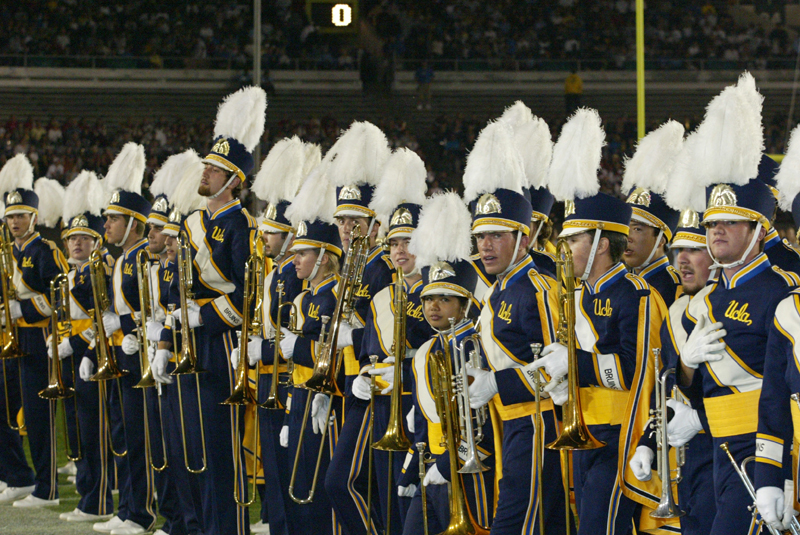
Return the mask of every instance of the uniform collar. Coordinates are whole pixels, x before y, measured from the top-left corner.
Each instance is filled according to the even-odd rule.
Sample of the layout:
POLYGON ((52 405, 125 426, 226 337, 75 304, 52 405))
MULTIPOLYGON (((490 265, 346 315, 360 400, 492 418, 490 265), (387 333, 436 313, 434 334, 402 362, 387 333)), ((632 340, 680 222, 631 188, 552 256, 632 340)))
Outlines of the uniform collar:
POLYGON ((667 268, 669 264, 669 258, 665 255, 660 258, 652 262, 640 272, 636 274, 647 280, 658 272, 667 268))
POLYGON ((137 242, 129 249, 123 255, 125 260, 128 260, 131 256, 135 257, 138 253, 138 252, 143 246, 147 246, 148 242, 147 238, 143 238, 137 242))
POLYGON ((746 264, 729 280, 722 269, 720 273, 720 280, 726 289, 733 289, 745 283, 763 271, 771 267, 768 257, 762 252, 753 259, 750 263, 746 264))
POLYGON ((370 264, 382 255, 384 249, 380 246, 375 246, 369 253, 366 264, 368 265, 370 264))
POLYGON ((289 267, 293 267, 292 264, 295 255, 294 254, 290 254, 286 257, 280 262, 279 267, 279 271, 280 273, 284 273, 289 267))
POLYGON ((234 199, 220 208, 212 214, 206 207, 205 213, 209 220, 215 220, 224 216, 232 212, 242 209, 239 199, 234 199))
POLYGON ((773 227, 766 235, 764 239, 764 252, 782 241, 776 229, 773 227))
POLYGON ((425 280, 421 279, 419 280, 409 287, 409 283, 405 282, 405 288, 408 294, 411 294, 419 292, 424 285, 424 281, 425 280))
POLYGON ((334 274, 330 274, 317 285, 311 292, 312 295, 315 296, 322 292, 327 290, 331 288, 336 285, 339 281, 339 277, 334 274))
MULTIPOLYGON (((472 322, 469 318, 465 318, 455 326, 455 343, 459 343, 467 334, 475 328, 472 322)), ((440 341, 443 343, 449 343, 453 342, 453 336, 452 336, 449 328, 439 332, 440 341)))
POLYGON ((29 245, 33 242, 38 239, 41 239, 40 235, 37 231, 31 234, 31 236, 19 247, 17 247, 16 242, 14 246, 14 247, 18 249, 20 252, 24 251, 27 247, 29 245))
POLYGON ((526 273, 528 269, 532 269, 535 265, 530 254, 525 254, 521 261, 511 268, 507 274, 503 278, 502 282, 499 283, 500 291, 504 290, 512 283, 526 273))
POLYGON ((591 294, 597 294, 604 290, 622 277, 624 277, 628 272, 624 265, 620 262, 619 262, 610 269, 598 279, 594 286, 593 286, 586 281, 585 285, 591 294))

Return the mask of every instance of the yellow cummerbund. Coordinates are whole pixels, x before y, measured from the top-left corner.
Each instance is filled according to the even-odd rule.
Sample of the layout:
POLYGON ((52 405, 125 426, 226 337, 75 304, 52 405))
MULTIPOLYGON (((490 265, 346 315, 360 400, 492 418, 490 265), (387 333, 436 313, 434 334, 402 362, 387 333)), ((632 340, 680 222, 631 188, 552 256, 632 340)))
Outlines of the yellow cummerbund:
POLYGON ((751 391, 731 394, 723 396, 704 398, 704 404, 708 421, 712 436, 716 438, 739 435, 756 432, 758 425, 758 405, 761 389, 751 391))
POLYGON ((580 387, 581 409, 583 413, 584 422, 588 425, 620 425, 624 418, 628 400, 629 391, 622 391, 599 387, 580 387))
POLYGON ((440 423, 434 423, 427 420, 429 448, 433 455, 442 455, 446 450, 441 444, 443 436, 440 423))
POLYGON ((122 341, 125 335, 121 329, 119 329, 113 333, 110 339, 110 342, 112 346, 120 347, 122 345, 122 341))
POLYGON ((24 328, 46 328, 50 326, 50 319, 44 319, 37 322, 31 324, 25 321, 24 318, 20 318, 16 321, 17 327, 24 328))
MULTIPOLYGON (((274 365, 272 364, 267 365, 260 362, 258 367, 259 373, 272 373, 274 365)), ((283 363, 278 366, 279 373, 287 373, 287 364, 283 363)))
POLYGON ((360 375, 360 365, 355 355, 353 346, 347 346, 342 350, 344 354, 343 358, 344 360, 345 371, 345 375, 350 376, 360 375))
POLYGON ((196 302, 201 307, 210 302, 214 300, 214 298, 204 298, 202 299, 197 299, 196 302))
POLYGON ((790 400, 791 413, 793 426, 793 430, 794 444, 800 444, 800 408, 794 400, 790 400))
POLYGON ((293 383, 294 385, 298 385, 303 383, 312 377, 313 373, 313 369, 295 364, 292 377, 293 383))
MULTIPOLYGON (((529 402, 519 403, 507 406, 503 405, 498 394, 493 397, 493 401, 499 415, 504 422, 526 416, 532 415, 536 413, 536 402, 529 402)), ((540 401, 541 411, 553 410, 553 403, 551 399, 547 398, 540 401)))
POLYGON ((70 336, 75 336, 80 335, 84 331, 88 329, 92 329, 93 325, 92 319, 73 319, 71 323, 72 330, 71 328, 70 336))

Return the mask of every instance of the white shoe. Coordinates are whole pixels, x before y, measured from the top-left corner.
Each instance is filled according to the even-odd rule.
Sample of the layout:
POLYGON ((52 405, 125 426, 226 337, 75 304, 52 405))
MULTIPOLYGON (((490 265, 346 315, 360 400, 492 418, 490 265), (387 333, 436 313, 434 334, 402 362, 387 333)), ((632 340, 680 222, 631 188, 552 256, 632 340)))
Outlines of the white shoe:
POLYGON ((117 489, 112 489, 111 492, 112 495, 117 495, 119 494, 119 490, 117 489))
POLYGON ((168 535, 166 532, 160 529, 158 529, 152 534, 155 535, 168 535))
POLYGON ((26 508, 37 507, 53 506, 61 504, 59 499, 47 500, 35 497, 31 494, 26 497, 22 499, 13 502, 13 506, 16 507, 26 508))
POLYGON ((76 476, 72 475, 71 475, 67 477, 67 479, 68 483, 75 484, 76 480, 76 476))
POLYGON ((112 518, 112 514, 102 515, 98 515, 86 513, 76 508, 73 512, 63 513, 60 516, 61 519, 71 522, 90 522, 88 521, 96 522, 112 518))
POLYGON ((8 486, 6 482, 2 481, 0 481, 0 493, 2 493, 8 486))
POLYGON ((262 522, 264 521, 259 521, 259 522, 250 526, 251 533, 256 534, 269 534, 269 525, 262 522))
POLYGON ((111 519, 105 522, 95 523, 93 526, 93 530, 98 532, 105 533, 110 533, 114 529, 123 526, 124 522, 117 516, 113 516, 111 519))
POLYGON ((25 497, 31 494, 35 490, 35 486, 28 486, 26 487, 7 487, 0 495, 0 503, 10 503, 25 497))
POLYGON ((57 473, 60 474, 72 475, 73 477, 77 473, 77 469, 75 464, 73 461, 69 461, 63 466, 57 469, 57 473))
POLYGON ((137 535, 142 534, 146 532, 145 528, 138 524, 130 520, 126 520, 123 525, 119 527, 112 530, 110 535, 137 535))
POLYGON ((76 515, 81 512, 78 508, 76 508, 72 511, 64 512, 59 515, 59 519, 62 520, 68 520, 69 516, 76 515))

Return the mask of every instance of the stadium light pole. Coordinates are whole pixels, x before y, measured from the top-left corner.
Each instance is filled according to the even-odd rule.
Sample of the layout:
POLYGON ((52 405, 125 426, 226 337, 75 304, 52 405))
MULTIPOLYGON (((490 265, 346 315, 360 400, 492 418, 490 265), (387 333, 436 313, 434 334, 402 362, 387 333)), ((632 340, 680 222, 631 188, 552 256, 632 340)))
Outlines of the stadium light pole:
POLYGON ((636 0, 636 56, 637 78, 637 130, 638 138, 641 139, 645 134, 645 75, 644 36, 644 0, 636 0))

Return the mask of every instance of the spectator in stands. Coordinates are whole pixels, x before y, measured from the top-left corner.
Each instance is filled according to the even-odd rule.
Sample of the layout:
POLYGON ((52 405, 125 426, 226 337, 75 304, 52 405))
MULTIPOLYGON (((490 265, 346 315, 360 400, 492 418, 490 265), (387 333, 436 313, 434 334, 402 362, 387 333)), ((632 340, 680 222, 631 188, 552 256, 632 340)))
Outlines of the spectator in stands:
POLYGON ((573 69, 570 75, 568 75, 565 81, 565 108, 566 116, 570 116, 581 106, 581 102, 583 90, 583 83, 582 79, 578 74, 576 69, 573 69))
POLYGON ((424 105, 424 109, 431 110, 431 84, 434 77, 434 73, 427 60, 425 60, 416 71, 415 75, 415 79, 417 83, 417 109, 422 110, 424 105))

